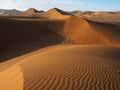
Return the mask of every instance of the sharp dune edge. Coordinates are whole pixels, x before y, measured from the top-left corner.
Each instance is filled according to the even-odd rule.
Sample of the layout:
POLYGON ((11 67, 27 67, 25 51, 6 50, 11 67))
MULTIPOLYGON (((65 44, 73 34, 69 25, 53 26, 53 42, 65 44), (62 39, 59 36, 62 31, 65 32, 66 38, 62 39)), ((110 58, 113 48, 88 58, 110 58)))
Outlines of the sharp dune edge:
POLYGON ((46 12, 40 12, 32 8, 24 12, 19 15, 13 16, 4 16, 0 17, 0 39, 1 43, 0 48, 0 52, 1 56, 0 61, 1 61, 0 66, 0 90, 119 90, 120 88, 120 30, 120 26, 116 24, 100 23, 81 18, 70 14, 56 8, 54 8, 46 12), (29 16, 30 13, 33 16, 29 16))

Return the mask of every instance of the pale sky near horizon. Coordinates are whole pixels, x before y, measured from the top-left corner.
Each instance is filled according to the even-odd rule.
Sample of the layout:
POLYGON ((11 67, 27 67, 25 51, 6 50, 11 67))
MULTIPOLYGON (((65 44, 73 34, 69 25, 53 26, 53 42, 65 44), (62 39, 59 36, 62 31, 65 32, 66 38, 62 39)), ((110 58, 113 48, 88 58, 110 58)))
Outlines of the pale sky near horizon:
POLYGON ((12 9, 25 10, 32 7, 33 8, 35 8, 39 10, 47 10, 51 8, 55 7, 65 10, 69 11, 74 10, 83 10, 98 11, 120 11, 120 0, 0 0, 0 9, 12 9))

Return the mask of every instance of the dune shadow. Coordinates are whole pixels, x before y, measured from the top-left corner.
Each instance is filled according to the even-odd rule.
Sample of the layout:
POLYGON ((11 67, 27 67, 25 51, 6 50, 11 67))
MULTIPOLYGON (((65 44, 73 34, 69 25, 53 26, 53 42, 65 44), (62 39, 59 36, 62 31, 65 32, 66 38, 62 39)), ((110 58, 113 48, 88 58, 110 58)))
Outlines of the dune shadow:
POLYGON ((51 32, 51 33, 47 35, 46 33, 46 35, 39 38, 35 40, 30 42, 30 41, 26 43, 18 42, 12 45, 12 42, 10 46, 6 47, 2 46, 4 47, 1 49, 2 50, 1 53, 0 63, 1 62, 14 58, 19 56, 33 51, 38 49, 53 45, 60 44, 64 39, 64 38, 57 34, 53 32, 51 32))
POLYGON ((57 29, 62 29, 62 28, 64 24, 59 21, 19 21, 15 20, 1 19, 0 17, 0 42, 1 40, 0 49, 0 62, 1 62, 17 57, 26 53, 31 52, 38 49, 52 45, 58 44, 62 42, 64 39, 63 37, 55 32, 54 31, 53 29, 59 30, 57 29))

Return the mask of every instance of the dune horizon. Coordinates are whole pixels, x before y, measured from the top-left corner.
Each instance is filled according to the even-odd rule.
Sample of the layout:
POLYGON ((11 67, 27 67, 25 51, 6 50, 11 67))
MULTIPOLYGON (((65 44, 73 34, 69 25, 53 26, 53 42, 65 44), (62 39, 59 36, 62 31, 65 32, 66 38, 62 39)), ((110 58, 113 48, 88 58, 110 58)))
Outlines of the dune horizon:
POLYGON ((6 15, 0 15, 0 42, 1 40, 0 49, 0 90, 119 90, 120 88, 120 26, 119 13, 101 12, 93 12, 95 13, 88 12, 84 12, 80 13, 76 12, 67 12, 62 10, 58 8, 53 8, 47 11, 40 11, 34 8, 30 8, 24 11, 10 14, 6 15), (107 18, 109 18, 109 20, 104 19, 107 18))

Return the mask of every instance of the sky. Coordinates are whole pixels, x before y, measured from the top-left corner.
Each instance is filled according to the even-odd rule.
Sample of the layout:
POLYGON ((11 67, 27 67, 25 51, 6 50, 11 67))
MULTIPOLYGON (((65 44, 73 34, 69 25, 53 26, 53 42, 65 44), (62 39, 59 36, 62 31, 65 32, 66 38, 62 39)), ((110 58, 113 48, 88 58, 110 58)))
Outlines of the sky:
POLYGON ((12 9, 25 10, 29 8, 35 8, 39 10, 50 10, 48 9, 53 8, 55 7, 63 10, 70 11, 75 10, 90 11, 120 11, 120 0, 0 0, 0 9, 12 9))

